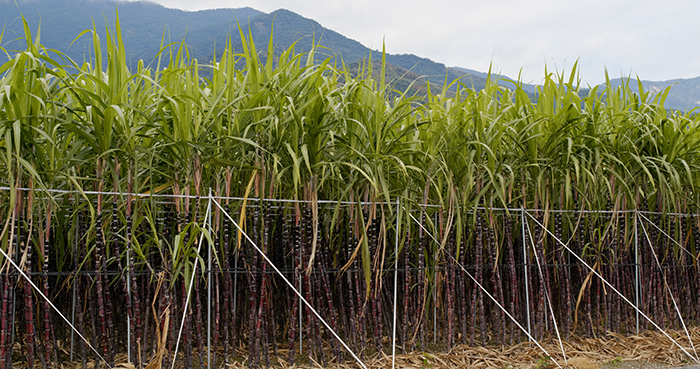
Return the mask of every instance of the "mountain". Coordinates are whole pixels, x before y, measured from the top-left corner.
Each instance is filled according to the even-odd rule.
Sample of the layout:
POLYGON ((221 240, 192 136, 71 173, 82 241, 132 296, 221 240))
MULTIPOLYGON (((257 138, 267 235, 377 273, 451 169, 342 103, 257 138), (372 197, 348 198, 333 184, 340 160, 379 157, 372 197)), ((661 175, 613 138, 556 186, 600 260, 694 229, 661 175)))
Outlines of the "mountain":
MULTIPOLYGON (((356 41, 324 27, 317 22, 285 9, 280 9, 268 14, 263 14, 251 20, 250 29, 254 42, 258 45, 266 45, 272 31, 276 50, 285 50, 295 43, 295 50, 302 52, 309 51, 314 43, 324 46, 317 51, 319 56, 335 58, 335 62, 350 64, 371 57, 376 60, 381 60, 381 51, 370 49, 356 41)), ((414 75, 422 77, 439 87, 444 83, 446 74, 449 83, 457 78, 463 77, 462 82, 469 86, 473 85, 480 90, 485 84, 485 78, 480 76, 473 76, 456 69, 448 68, 443 64, 411 54, 386 54, 386 63, 402 69, 404 73, 409 72, 414 75)), ((217 44, 224 42, 226 35, 222 34, 217 40, 217 44)), ((240 41, 235 37, 235 46, 240 46, 240 41)))
MULTIPOLYGON (((687 111, 700 106, 700 76, 695 78, 685 79, 675 79, 664 81, 653 81, 641 80, 644 91, 649 92, 654 95, 663 92, 666 88, 671 87, 670 91, 666 99, 664 106, 667 108, 683 111, 687 111)), ((639 92, 638 84, 636 79, 629 78, 629 87, 635 92, 639 92)), ((627 79, 618 78, 611 80, 611 84, 616 87, 620 86, 624 83, 627 83, 627 79)))
MULTIPOLYGON (((470 69, 458 67, 452 67, 455 69, 467 74, 483 78, 487 78, 488 73, 478 71, 470 69)), ((501 75, 499 78, 499 84, 509 88, 513 88, 514 84, 517 83, 517 80, 501 75)), ((532 84, 523 84, 522 86, 524 90, 530 94, 535 95, 537 86, 532 84)))
MULTIPOLYGON (((237 30, 237 22, 245 24, 251 19, 265 13, 250 8, 205 10, 194 12, 166 8, 158 4, 150 2, 119 2, 96 0, 18 0, 16 5, 12 0, 0 0, 0 25, 5 27, 2 45, 7 50, 20 50, 24 48, 20 38, 24 37, 21 15, 23 14, 34 36, 41 25, 41 42, 45 47, 63 52, 77 62, 85 61, 92 51, 88 48, 91 43, 90 35, 85 35, 71 45, 74 39, 84 30, 93 28, 93 22, 102 40, 106 39, 104 30, 108 27, 114 28, 117 10, 119 15, 124 45, 133 64, 141 58, 148 64, 156 55, 164 38, 165 43, 182 41, 184 37, 200 40, 210 39, 230 30, 237 30)), ((2 55, 0 62, 7 59, 2 55)))
MULTIPOLYGON (((235 49, 240 50, 239 23, 245 34, 250 30, 258 48, 264 50, 270 37, 270 32, 274 32, 274 42, 277 50, 286 49, 296 42, 295 49, 299 52, 309 51, 313 42, 324 47, 318 50, 319 57, 333 57, 337 63, 353 64, 370 56, 378 61, 382 53, 378 50, 371 50, 360 43, 324 27, 317 22, 285 9, 281 9, 268 14, 249 8, 208 10, 192 12, 167 8, 152 2, 117 2, 106 0, 18 0, 17 5, 12 1, 0 0, 0 22, 5 28, 2 46, 8 51, 24 49, 22 38, 24 34, 21 15, 25 18, 34 35, 41 24, 41 42, 46 48, 59 50, 78 63, 88 59, 92 55, 90 34, 84 35, 74 43, 75 38, 86 29, 96 29, 104 43, 106 26, 112 28, 118 11, 123 39, 132 68, 140 58, 147 64, 155 58, 162 43, 186 41, 191 56, 203 62, 211 60, 216 53, 220 54, 230 34, 235 49)), ((405 80, 400 84, 407 86, 406 79, 422 77, 439 88, 447 77, 448 83, 459 77, 466 86, 481 89, 485 84, 485 77, 462 71, 428 59, 409 54, 387 54, 387 63, 391 65, 389 80, 405 80)), ((0 54, 0 62, 5 62, 6 56, 0 54)))
MULTIPOLYGON (((280 9, 269 14, 250 8, 202 10, 193 12, 167 8, 155 3, 142 1, 85 0, 15 0, 0 0, 0 26, 5 30, 0 45, 10 52, 24 49, 22 38, 24 34, 21 14, 25 18, 34 36, 41 24, 41 42, 46 48, 59 50, 78 63, 89 60, 93 53, 90 33, 74 41, 81 32, 95 28, 104 44, 106 27, 113 28, 118 10, 123 40, 132 69, 140 59, 148 65, 155 59, 162 45, 185 40, 191 57, 205 64, 221 53, 230 36, 236 50, 241 50, 239 24, 245 35, 250 31, 259 50, 265 50, 272 31, 276 51, 287 49, 294 44, 297 52, 309 51, 313 44, 322 45, 317 52, 317 58, 334 58, 333 62, 347 65, 350 70, 357 70, 358 63, 371 56, 374 62, 381 60, 381 51, 368 48, 357 41, 324 27, 317 22, 285 9, 280 9)), ((424 91, 428 82, 434 91, 438 91, 446 80, 449 84, 457 79, 466 86, 479 90, 485 86, 486 73, 464 68, 453 67, 411 54, 387 54, 387 78, 395 89, 402 91, 413 82, 413 92, 424 91)), ((700 105, 700 77, 692 79, 683 79, 657 82, 643 81, 645 91, 660 91, 668 86, 673 85, 665 105, 670 108, 686 110, 700 105)), ((500 84, 510 88, 514 80, 500 75, 500 84)), ((534 98, 536 91, 536 85, 527 84, 522 87, 534 98)), ((0 52, 0 64, 8 59, 0 52)), ((617 79, 613 83, 621 84, 623 80, 617 79)), ((636 83, 630 83, 631 87, 636 88, 636 83)))

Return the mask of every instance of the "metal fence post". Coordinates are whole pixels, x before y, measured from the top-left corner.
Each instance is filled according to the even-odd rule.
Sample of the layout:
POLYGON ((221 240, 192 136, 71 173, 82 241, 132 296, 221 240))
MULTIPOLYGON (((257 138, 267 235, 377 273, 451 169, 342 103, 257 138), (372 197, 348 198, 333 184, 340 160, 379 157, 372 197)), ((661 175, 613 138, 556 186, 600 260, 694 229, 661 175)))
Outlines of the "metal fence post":
POLYGON ((523 246, 523 263, 525 282, 526 312, 527 322, 528 340, 532 342, 531 335, 530 306, 529 300, 528 269, 527 250, 526 245, 525 220, 526 222, 525 213, 525 209, 521 207, 521 226, 523 246))
POLYGON ((635 207, 634 218, 635 256, 635 299, 636 327, 636 333, 639 334, 639 312, 640 288, 640 270, 639 261, 638 238, 638 215, 637 210, 635 207))
POLYGON ((400 208, 400 201, 397 196, 396 205, 396 228, 395 243, 394 284, 393 318, 392 341, 392 369, 395 368, 396 337, 397 306, 397 294, 398 272, 398 262, 399 254, 398 256, 399 233, 400 220, 399 216, 400 208))
MULTIPOLYGON (((211 357, 211 296, 212 292, 211 288, 212 256, 212 244, 210 240, 214 237, 210 232, 211 238, 206 239, 209 245, 208 250, 207 283, 207 298, 208 302, 207 307, 207 368, 212 368, 211 357)), ((211 188, 209 188, 208 211, 207 210, 208 226, 208 230, 213 233, 212 228, 211 211, 212 193, 211 188)))

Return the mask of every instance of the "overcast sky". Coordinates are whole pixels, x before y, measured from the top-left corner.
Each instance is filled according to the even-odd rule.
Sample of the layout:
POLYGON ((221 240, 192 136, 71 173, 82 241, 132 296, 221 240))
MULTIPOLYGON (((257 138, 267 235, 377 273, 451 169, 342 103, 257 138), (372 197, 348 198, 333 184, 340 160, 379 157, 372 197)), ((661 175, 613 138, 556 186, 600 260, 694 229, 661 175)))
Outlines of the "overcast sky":
POLYGON ((612 78, 630 75, 653 81, 700 76, 700 1, 696 0, 590 0, 586 1, 554 0, 384 0, 327 0, 323 1, 311 0, 154 0, 167 7, 190 10, 249 7, 268 13, 280 8, 286 8, 374 49, 380 49, 384 38, 388 53, 411 53, 447 64, 486 72, 492 62, 495 71, 516 79, 521 70, 524 82, 540 83, 546 64, 550 72, 556 70, 569 71, 575 60, 579 61, 581 78, 591 84, 603 83, 605 67, 612 78))

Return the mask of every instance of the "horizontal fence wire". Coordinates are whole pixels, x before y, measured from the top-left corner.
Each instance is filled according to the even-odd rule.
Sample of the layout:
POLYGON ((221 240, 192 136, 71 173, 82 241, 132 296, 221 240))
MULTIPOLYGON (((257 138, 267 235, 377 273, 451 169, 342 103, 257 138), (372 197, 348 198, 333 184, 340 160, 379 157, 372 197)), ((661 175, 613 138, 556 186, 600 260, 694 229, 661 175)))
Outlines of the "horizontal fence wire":
MULTIPOLYGON (((77 276, 88 276, 93 278, 98 275, 113 277, 122 276, 126 274, 113 270, 105 270, 98 272, 94 270, 82 270, 80 271, 54 271, 44 272, 40 271, 26 272, 25 275, 32 276, 68 277, 77 276)), ((247 275, 251 274, 260 275, 264 274, 268 275, 277 274, 274 270, 261 271, 243 268, 222 270, 218 268, 213 270, 206 269, 202 270, 201 273, 221 276, 225 274, 230 274, 247 275)), ((382 268, 383 274, 389 275, 398 272, 436 271, 441 272, 450 271, 456 268, 442 265, 437 267, 432 266, 421 268, 416 267, 404 268, 382 268)), ((343 269, 335 268, 321 271, 315 270, 310 274, 319 274, 332 275, 350 273, 363 273, 363 269, 352 269, 354 268, 343 269)), ((129 274, 136 276, 156 276, 163 272, 169 272, 169 269, 161 269, 145 270, 136 271, 129 274)), ((541 267, 553 270, 565 268, 570 268, 579 267, 581 263, 570 263, 566 264, 540 264, 541 267)), ((696 264, 673 265, 661 265, 660 270, 669 270, 696 268, 696 264)), ((524 263, 516 263, 512 264, 500 264, 498 268, 503 270, 512 266, 519 268, 526 266, 530 268, 534 268, 538 265, 534 263, 522 264, 524 263)), ((659 268, 654 264, 615 263, 616 267, 633 267, 637 266, 651 268, 659 268)), ((492 270, 493 266, 477 266, 464 263, 463 267, 468 271, 485 270, 492 270)), ((281 273, 294 273, 298 269, 284 268, 278 268, 281 273)), ((20 276, 19 272, 11 270, 2 273, 11 276, 20 276)))
MULTIPOLYGON (((137 193, 85 190, 87 191, 47 189, 35 189, 19 187, 13 190, 63 194, 84 195, 100 195, 125 197, 132 196, 134 203, 137 199, 150 198, 179 199, 206 200, 211 199, 215 201, 240 201, 273 203, 308 204, 315 203, 327 205, 344 205, 348 206, 357 205, 380 205, 393 207, 396 202, 376 201, 344 201, 319 199, 314 201, 308 200, 247 197, 205 196, 188 195, 137 193)), ((478 206, 471 206, 464 209, 468 211, 513 212, 515 213, 526 212, 535 214, 542 213, 583 214, 632 214, 636 213, 654 215, 689 217, 700 217, 700 213, 663 212, 634 209, 615 210, 599 209, 540 209, 478 206)), ((423 208, 442 208, 446 206, 437 204, 419 204, 414 205, 423 208)), ((0 191, 6 192, 12 190, 12 187, 0 186, 0 191)), ((256 208, 256 204, 246 204, 247 207, 256 208)), ((159 204, 174 204, 174 202, 159 202, 159 204)), ((420 212, 420 209, 413 209, 412 212, 420 212)))

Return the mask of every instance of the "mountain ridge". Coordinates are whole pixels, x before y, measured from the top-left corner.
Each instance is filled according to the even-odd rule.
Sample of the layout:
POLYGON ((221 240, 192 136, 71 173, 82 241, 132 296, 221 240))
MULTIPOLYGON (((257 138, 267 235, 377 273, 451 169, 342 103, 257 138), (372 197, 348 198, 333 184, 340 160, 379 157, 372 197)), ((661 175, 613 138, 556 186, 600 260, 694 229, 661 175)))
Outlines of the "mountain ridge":
MULTIPOLYGON (((663 92, 666 88, 671 87, 665 102, 664 106, 681 111, 689 111, 700 106, 700 76, 692 78, 679 78, 662 81, 657 81, 641 80, 642 86, 645 92, 650 92, 655 95, 663 92)), ((629 86, 633 92, 639 93, 639 88, 636 78, 621 78, 610 79, 611 84, 616 87, 629 83, 629 86)))
MULTIPOLYGON (((240 50, 241 42, 238 33, 239 24, 245 35, 250 31, 256 45, 267 45, 271 31, 276 50, 288 49, 293 43, 297 52, 309 51, 312 44, 322 44, 316 53, 320 56, 334 58, 337 63, 352 64, 364 59, 381 55, 381 51, 372 49, 355 40, 323 26, 317 21, 286 9, 280 9, 267 13, 248 7, 234 9, 224 8, 191 11, 169 8, 151 1, 73 0, 18 0, 17 5, 12 1, 0 0, 0 23, 6 28, 1 45, 8 50, 23 50, 19 37, 23 37, 20 10, 34 33, 41 23, 41 41, 45 47, 62 51, 79 64, 93 53, 89 36, 74 40, 83 30, 95 28, 103 41, 105 28, 112 28, 118 11, 123 38, 132 69, 140 58, 147 64, 155 59, 163 44, 185 40, 191 57, 199 59, 201 64, 219 57, 230 35, 236 50, 240 50)), ((485 86, 487 73, 461 67, 451 67, 439 62, 412 54, 394 54, 386 53, 386 62, 392 66, 390 80, 414 78, 424 86, 427 82, 439 89, 445 81, 449 84, 458 79, 463 85, 479 90, 485 86)), ((673 85, 666 101, 666 107, 687 111, 700 105, 700 77, 688 79, 676 79, 665 81, 642 81, 645 90, 660 91, 673 85)), ((499 84, 511 87, 518 81, 499 74, 499 84)), ((536 84, 522 84, 523 88, 534 98, 536 92, 536 84)), ((610 80, 616 87, 622 83, 622 78, 610 80)), ((409 86, 408 81, 401 81, 400 86, 409 86)), ((633 89, 637 89, 637 83, 629 83, 633 89)), ((1 54, 0 63, 8 60, 1 54)))
MULTIPOLYGON (((185 40, 191 55, 203 62, 219 56, 230 34, 236 49, 240 50, 241 42, 237 36, 239 23, 245 34, 251 31, 256 45, 267 45, 270 33, 274 31, 274 43, 280 51, 295 44, 298 52, 308 51, 314 41, 324 46, 316 51, 328 57, 339 57, 339 61, 351 64, 370 56, 381 55, 380 50, 373 50, 352 39, 325 27, 316 21, 285 9, 279 9, 269 14, 250 8, 204 10, 192 12, 169 8, 153 2, 117 2, 106 0, 65 0, 59 3, 49 0, 18 1, 22 13, 34 33, 41 23, 41 42, 46 48, 60 50, 79 64, 91 56, 91 40, 86 36, 74 41, 75 37, 85 30, 95 28, 103 41, 106 27, 112 28, 118 10, 123 39, 132 68, 140 58, 147 64, 153 60, 163 44, 185 40)), ((400 75, 416 75, 437 86, 442 86, 446 75, 449 82, 461 77, 466 85, 479 89, 485 85, 485 79, 447 67, 443 64, 411 54, 387 54, 387 63, 402 68, 396 72, 400 75)), ((6 28, 2 46, 9 50, 23 50, 20 39, 23 35, 20 12, 13 2, 0 1, 0 21, 6 28)), ((0 62, 7 59, 2 56, 0 62)))

